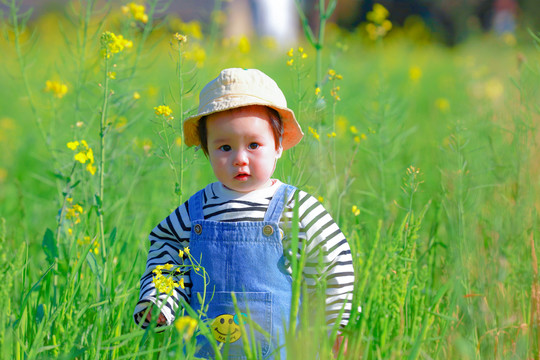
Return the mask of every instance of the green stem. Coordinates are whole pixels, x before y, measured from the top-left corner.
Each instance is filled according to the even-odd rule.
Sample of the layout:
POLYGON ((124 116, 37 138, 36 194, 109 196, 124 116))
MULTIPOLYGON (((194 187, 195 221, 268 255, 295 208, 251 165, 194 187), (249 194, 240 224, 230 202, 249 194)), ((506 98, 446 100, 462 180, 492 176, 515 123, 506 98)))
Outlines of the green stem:
MULTIPOLYGON (((180 117, 182 117, 184 113, 183 106, 184 84, 182 74, 182 44, 180 43, 178 47, 178 75, 180 87, 180 94, 179 103, 180 113, 180 117)), ((180 149, 180 178, 179 183, 180 187, 179 198, 179 204, 183 204, 183 196, 184 192, 183 183, 184 156, 184 147, 182 143, 180 149)), ((180 129, 180 133, 181 139, 184 139, 183 127, 181 124, 180 129)))
MULTIPOLYGON (((67 199, 69 196, 69 190, 71 182, 71 177, 72 177, 77 164, 77 162, 75 161, 67 178, 63 193, 63 199, 61 208, 60 213, 58 217, 56 232, 55 237, 55 244, 58 254, 59 254, 60 233, 61 229, 62 221, 65 215, 65 210, 67 199)), ((56 294, 58 282, 58 259, 54 266, 54 288, 55 294, 54 299, 57 300, 56 294)))
POLYGON ((316 87, 320 87, 322 83, 322 52, 324 41, 325 24, 335 9, 338 0, 330 0, 327 8, 325 8, 325 0, 319 0, 319 30, 317 40, 315 37, 299 0, 295 0, 296 8, 301 19, 302 26, 307 39, 314 48, 316 52, 316 70, 317 74, 316 87))
POLYGON ((103 205, 104 193, 104 184, 105 162, 105 147, 106 123, 108 105, 109 91, 109 79, 108 75, 109 67, 109 63, 108 52, 105 58, 105 61, 103 103, 101 114, 100 129, 100 139, 101 137, 100 147, 99 186, 99 200, 97 204, 98 210, 100 232, 101 244, 103 252, 103 258, 106 258, 107 251, 105 246, 104 227, 103 205))

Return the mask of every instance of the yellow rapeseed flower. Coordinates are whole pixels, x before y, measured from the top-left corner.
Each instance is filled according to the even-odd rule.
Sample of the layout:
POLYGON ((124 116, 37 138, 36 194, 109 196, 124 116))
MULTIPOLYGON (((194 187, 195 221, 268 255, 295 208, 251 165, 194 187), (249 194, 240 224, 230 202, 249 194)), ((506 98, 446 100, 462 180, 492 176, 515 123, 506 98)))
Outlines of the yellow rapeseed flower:
POLYGON ((46 83, 45 92, 50 92, 54 95, 53 96, 59 99, 60 99, 67 93, 68 89, 67 85, 63 83, 56 81, 47 80, 46 83))
POLYGON ((422 71, 420 67, 416 66, 412 66, 409 70, 409 77, 411 81, 416 82, 422 77, 422 71))
POLYGON ((333 98, 337 101, 340 101, 341 99, 339 95, 340 87, 338 86, 334 86, 336 87, 332 88, 330 93, 333 98))
POLYGON ((156 107, 154 107, 155 113, 157 115, 162 115, 166 117, 169 117, 172 113, 172 111, 170 107, 165 105, 160 105, 156 107))
POLYGON ((87 171, 94 175, 97 169, 94 165, 95 160, 94 157, 93 150, 90 148, 85 140, 77 141, 68 142, 67 145, 68 148, 74 151, 78 151, 78 153, 74 155, 74 160, 79 162, 83 164, 87 163, 86 168, 87 171))
POLYGON ((450 105, 449 101, 445 98, 437 98, 435 102, 436 107, 442 112, 446 112, 450 109, 450 105))
POLYGON ((326 135, 330 138, 336 137, 338 135, 334 132, 330 133, 329 133, 326 135))
POLYGON ((108 72, 107 75, 110 79, 116 79, 116 72, 108 72))
POLYGON ((140 93, 136 91, 133 93, 133 99, 136 100, 140 99, 141 97, 140 93))
POLYGON ((125 15, 131 14, 131 15, 134 19, 146 24, 148 21, 148 16, 145 12, 145 6, 143 5, 135 4, 133 2, 121 7, 122 11, 125 15))
POLYGON ((74 158, 77 162, 78 161, 83 164, 85 163, 89 160, 85 152, 82 151, 78 153, 74 156, 74 158))
POLYGON ((321 92, 321 91, 320 87, 316 87, 315 91, 315 95, 318 96, 321 92))
POLYGON ((122 51, 127 48, 131 48, 133 45, 132 41, 126 39, 121 35, 116 35, 111 32, 107 31, 102 34, 101 38, 101 42, 103 50, 103 56, 109 58, 114 54, 118 53, 122 51))
POLYGON ((179 147, 181 147, 182 143, 182 139, 179 135, 175 140, 175 144, 179 147))
POLYGON ((293 48, 289 48, 291 49, 287 52, 287 54, 289 57, 293 57, 294 53, 294 49, 293 48))
POLYGON ((352 213, 355 215, 353 216, 358 216, 360 213, 360 209, 355 205, 353 205, 352 208, 352 213))
POLYGON ((190 255, 190 251, 189 247, 185 247, 184 250, 184 252, 187 253, 185 254, 189 256, 190 255))
POLYGON ((333 69, 329 69, 328 72, 329 78, 327 78, 331 81, 336 80, 341 80, 343 79, 342 75, 335 73, 337 72, 333 69))
POLYGON ((290 59, 286 62, 287 66, 292 66, 294 61, 294 59, 290 59))
POLYGON ((196 319, 192 318, 189 316, 184 316, 179 318, 179 319, 175 321, 175 327, 180 334, 182 334, 183 339, 186 341, 190 340, 193 335, 198 323, 196 319))
POLYGON ((184 254, 184 252, 181 248, 179 251, 179 257, 182 258, 183 258, 184 254))
POLYGON ((82 207, 78 204, 74 204, 74 205, 66 207, 66 210, 65 215, 66 219, 72 220, 74 224, 79 224, 80 222, 80 216, 84 211, 82 207))
POLYGON ((173 291, 173 289, 179 286, 183 286, 183 281, 179 282, 175 282, 172 276, 167 276, 169 277, 164 276, 159 270, 157 271, 152 271, 157 275, 155 276, 154 276, 152 281, 154 284, 156 288, 160 293, 169 294, 173 291))
POLYGON ((350 129, 351 133, 355 134, 359 133, 358 132, 357 128, 353 125, 354 126, 350 126, 350 129))
POLYGON ((321 196, 319 196, 318 195, 317 200, 322 203, 324 200, 325 199, 321 196))
POLYGON ((349 123, 348 118, 342 115, 338 115, 336 121, 336 127, 335 129, 337 133, 341 134, 346 132, 349 123))
POLYGON ((173 25, 173 29, 187 36, 190 36, 200 41, 203 37, 201 22, 195 20, 188 22, 183 22, 180 20, 176 20, 173 25))
POLYGON ((317 134, 317 130, 311 127, 308 127, 308 130, 312 135, 315 139, 319 141, 320 137, 318 133, 317 134))
POLYGON ((387 20, 384 20, 381 26, 382 26, 382 27, 385 31, 385 33, 391 30, 392 29, 392 25, 391 21, 387 20))
POLYGON ((389 15, 389 13, 387 9, 382 5, 376 2, 373 6, 372 11, 368 12, 366 16, 367 20, 368 20, 376 24, 381 24, 386 20, 389 15))
POLYGON ((251 45, 250 47, 250 45, 249 38, 248 40, 247 36, 243 35, 244 36, 240 37, 238 45, 238 50, 242 53, 246 54, 249 53, 251 45))
POLYGON ((187 42, 187 36, 185 35, 183 35, 177 32, 173 36, 178 42, 183 43, 187 42))
POLYGON ((368 12, 366 17, 369 22, 366 26, 366 30, 371 40, 375 40, 378 38, 384 37, 392 28, 392 22, 386 18, 390 15, 389 14, 388 10, 380 4, 376 3, 373 7, 372 11, 368 12))
POLYGON ((198 68, 202 68, 206 59, 206 51, 198 44, 196 44, 191 47, 190 51, 186 51, 183 53, 185 58, 188 60, 193 60, 198 68))
POLYGON ((86 167, 86 170, 92 174, 90 175, 94 175, 97 170, 97 168, 92 164, 94 163, 88 163, 86 167))

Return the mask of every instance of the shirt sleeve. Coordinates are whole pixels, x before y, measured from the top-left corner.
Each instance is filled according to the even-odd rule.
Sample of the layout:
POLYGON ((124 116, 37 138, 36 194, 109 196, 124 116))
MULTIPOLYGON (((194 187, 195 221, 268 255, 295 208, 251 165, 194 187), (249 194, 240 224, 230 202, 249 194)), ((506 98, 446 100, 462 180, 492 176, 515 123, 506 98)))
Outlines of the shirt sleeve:
MULTIPOLYGON (((340 326, 346 326, 350 316, 353 296, 355 277, 350 247, 345 237, 331 216, 317 199, 303 191, 298 190, 299 216, 300 224, 299 235, 300 241, 306 241, 306 248, 307 258, 303 274, 309 291, 314 291, 321 282, 326 282, 326 320, 328 325, 332 326, 338 319, 340 312, 344 309, 340 322, 340 326)), ((289 206, 291 214, 295 202, 292 200, 289 206)))
POLYGON ((189 304, 191 284, 190 272, 181 267, 185 259, 180 259, 179 251, 188 246, 191 227, 186 201, 152 230, 149 236, 150 246, 145 270, 140 281, 140 289, 139 300, 135 307, 134 314, 134 320, 139 326, 146 328, 150 323, 142 316, 149 306, 154 304, 161 309, 161 313, 165 316, 168 326, 174 322, 176 312, 180 306, 182 298, 189 304), (158 265, 173 264, 171 270, 161 269, 163 276, 167 277, 171 276, 175 282, 184 282, 184 289, 180 286, 174 288, 172 294, 160 293, 153 282, 155 275, 153 271, 158 265), (181 269, 180 273, 176 272, 177 267, 181 269))

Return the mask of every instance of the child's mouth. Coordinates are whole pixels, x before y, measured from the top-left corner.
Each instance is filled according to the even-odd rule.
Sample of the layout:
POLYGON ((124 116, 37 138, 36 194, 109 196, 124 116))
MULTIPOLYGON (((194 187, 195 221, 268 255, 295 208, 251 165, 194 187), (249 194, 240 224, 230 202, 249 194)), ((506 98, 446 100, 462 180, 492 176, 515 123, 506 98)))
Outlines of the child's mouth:
POLYGON ((235 178, 237 180, 242 181, 246 181, 248 179, 250 175, 248 174, 241 173, 241 174, 236 175, 235 178))

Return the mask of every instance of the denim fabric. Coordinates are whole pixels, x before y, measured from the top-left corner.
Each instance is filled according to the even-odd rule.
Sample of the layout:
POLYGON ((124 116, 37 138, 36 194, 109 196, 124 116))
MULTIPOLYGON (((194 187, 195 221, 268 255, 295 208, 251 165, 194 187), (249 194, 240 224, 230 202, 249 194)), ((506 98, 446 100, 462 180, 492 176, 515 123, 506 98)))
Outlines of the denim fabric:
MULTIPOLYGON (((284 342, 284 331, 289 322, 292 277, 284 268, 284 255, 279 223, 285 204, 292 195, 295 187, 283 184, 273 196, 262 222, 236 222, 232 223, 204 220, 202 209, 202 190, 189 199, 189 209, 192 226, 190 242, 191 255, 200 262, 208 274, 209 279, 206 288, 206 302, 203 306, 208 305, 205 321, 212 325, 212 330, 225 329, 229 332, 229 359, 245 359, 242 342, 237 324, 243 317, 236 314, 231 297, 231 291, 235 293, 240 312, 249 319, 245 322, 247 337, 251 345, 255 341, 257 345, 257 352, 265 359, 272 359, 277 356, 276 351, 284 342), (232 326, 228 329, 227 322, 232 326)), ((199 298, 204 298, 205 286, 203 277, 192 272, 192 286, 191 306, 197 311, 202 308, 199 298)), ((197 343, 201 347, 196 356, 207 358, 214 358, 214 352, 206 338, 199 336, 197 343)), ((221 331, 215 335, 219 345, 225 338, 221 331)), ((281 360, 286 358, 284 345, 279 350, 281 360)))

